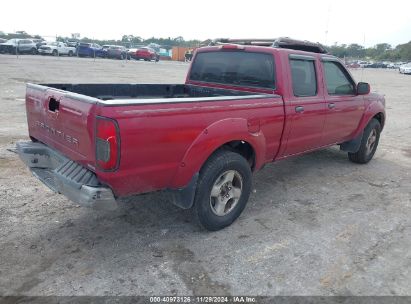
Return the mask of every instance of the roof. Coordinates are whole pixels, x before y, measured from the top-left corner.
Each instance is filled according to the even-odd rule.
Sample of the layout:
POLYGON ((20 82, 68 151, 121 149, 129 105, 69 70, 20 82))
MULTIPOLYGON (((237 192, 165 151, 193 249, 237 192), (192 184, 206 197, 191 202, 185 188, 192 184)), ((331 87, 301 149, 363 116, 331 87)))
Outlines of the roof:
POLYGON ((305 51, 309 52, 326 54, 329 52, 319 43, 315 43, 303 40, 299 40, 293 39, 286 37, 279 37, 281 38, 267 39, 236 39, 222 38, 209 41, 208 45, 210 46, 226 44, 237 44, 244 45, 263 46, 268 47, 289 49, 305 51))

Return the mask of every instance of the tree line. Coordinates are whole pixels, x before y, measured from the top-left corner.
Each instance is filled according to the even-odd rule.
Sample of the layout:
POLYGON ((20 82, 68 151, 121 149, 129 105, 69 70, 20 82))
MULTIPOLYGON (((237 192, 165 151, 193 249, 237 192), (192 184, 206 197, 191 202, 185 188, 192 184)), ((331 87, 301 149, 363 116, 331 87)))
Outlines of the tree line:
MULTIPOLYGON (((139 45, 147 45, 152 43, 160 45, 164 48, 170 49, 174 46, 190 47, 194 47, 199 46, 201 40, 184 40, 184 38, 180 36, 173 38, 170 37, 166 38, 160 38, 152 37, 148 39, 144 39, 139 36, 129 35, 123 35, 121 40, 116 40, 112 39, 110 40, 106 40, 94 39, 86 37, 77 40, 81 42, 90 43, 92 42, 101 45, 122 45, 126 47, 131 47, 139 45)), ((58 36, 57 39, 59 41, 65 41, 68 39, 74 39, 72 38, 58 36)))
POLYGON ((330 53, 335 56, 342 58, 346 57, 357 58, 361 59, 364 58, 368 58, 380 61, 411 61, 411 41, 404 44, 400 44, 393 48, 390 44, 386 43, 380 43, 372 47, 366 48, 358 44, 350 44, 348 45, 344 44, 338 45, 336 44, 327 48, 330 53))

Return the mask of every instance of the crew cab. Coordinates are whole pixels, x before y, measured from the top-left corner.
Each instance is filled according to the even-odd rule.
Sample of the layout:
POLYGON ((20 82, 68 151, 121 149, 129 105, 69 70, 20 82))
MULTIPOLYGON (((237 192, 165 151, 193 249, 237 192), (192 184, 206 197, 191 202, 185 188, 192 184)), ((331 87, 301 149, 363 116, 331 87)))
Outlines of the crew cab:
POLYGON ((71 57, 71 56, 75 55, 76 52, 76 48, 74 47, 67 46, 67 44, 62 42, 48 42, 47 44, 43 45, 38 48, 38 53, 42 55, 47 55, 45 54, 56 56, 66 55, 71 57))
POLYGON ((339 59, 330 55, 318 44, 288 39, 256 40, 240 40, 226 39, 216 41, 211 45, 196 50, 184 84, 27 84, 26 103, 30 142, 18 142, 17 149, 20 157, 37 177, 52 189, 81 205, 108 209, 115 208, 117 198, 159 190, 168 191, 171 202, 182 208, 193 208, 197 219, 208 230, 219 230, 229 225, 243 212, 251 192, 252 173, 262 169, 265 164, 336 145, 348 153, 349 161, 361 164, 369 163, 376 151, 385 120, 385 100, 383 96, 370 92, 370 84, 361 82, 357 84, 339 59))

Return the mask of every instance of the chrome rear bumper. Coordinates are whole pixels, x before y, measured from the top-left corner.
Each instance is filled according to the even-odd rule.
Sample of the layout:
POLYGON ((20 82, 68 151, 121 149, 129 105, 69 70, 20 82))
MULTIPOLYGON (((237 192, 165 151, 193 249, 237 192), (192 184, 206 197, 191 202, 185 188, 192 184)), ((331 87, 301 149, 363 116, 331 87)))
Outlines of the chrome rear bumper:
POLYGON ((35 142, 17 142, 16 147, 19 155, 22 160, 30 169, 33 174, 52 190, 56 192, 64 195, 72 201, 83 206, 95 208, 112 210, 117 208, 117 203, 111 189, 100 184, 95 174, 86 168, 64 156, 55 150, 41 143, 35 142))

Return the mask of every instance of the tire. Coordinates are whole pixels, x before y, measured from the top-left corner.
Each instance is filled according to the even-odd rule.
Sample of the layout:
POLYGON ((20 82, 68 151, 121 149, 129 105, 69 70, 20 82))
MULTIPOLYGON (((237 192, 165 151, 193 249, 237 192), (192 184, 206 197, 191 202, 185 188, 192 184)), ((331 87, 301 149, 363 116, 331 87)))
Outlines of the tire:
POLYGON ((348 153, 348 157, 350 161, 355 163, 364 164, 368 163, 373 157, 376 151, 379 141, 381 130, 381 124, 377 119, 373 118, 366 127, 364 131, 359 150, 355 153, 348 153))
POLYGON ((73 56, 73 51, 70 50, 68 53, 68 56, 71 57, 73 56))
POLYGON ((34 55, 38 54, 37 53, 37 49, 36 48, 32 48, 31 50, 31 54, 34 55))
POLYGON ((251 193, 252 179, 252 175, 250 166, 246 159, 237 153, 225 150, 219 150, 211 156, 200 171, 199 179, 197 185, 193 209, 195 217, 204 228, 211 231, 216 231, 230 225, 237 219, 244 209, 251 193))
POLYGON ((53 50, 52 52, 52 56, 58 56, 58 51, 57 50, 53 50))

